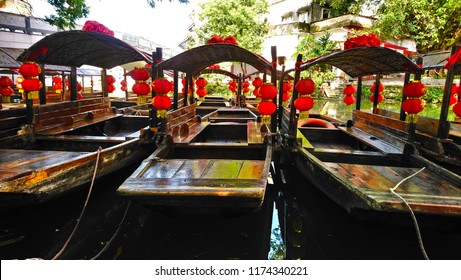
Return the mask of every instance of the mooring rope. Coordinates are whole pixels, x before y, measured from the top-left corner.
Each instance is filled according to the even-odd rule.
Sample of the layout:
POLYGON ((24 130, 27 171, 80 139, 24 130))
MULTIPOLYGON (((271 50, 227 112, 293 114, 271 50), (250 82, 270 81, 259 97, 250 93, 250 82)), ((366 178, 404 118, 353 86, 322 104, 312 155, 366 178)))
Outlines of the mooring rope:
POLYGON ((398 197, 406 206, 409 210, 413 221, 415 226, 417 236, 419 245, 423 255, 426 260, 430 260, 425 250, 423 243, 422 238, 417 220, 415 215, 413 211, 408 203, 402 196, 395 192, 396 189, 405 181, 415 176, 421 172, 426 168, 424 167, 419 170, 413 174, 403 179, 399 182, 392 188, 390 189, 391 193, 398 197))
POLYGON ((117 229, 111 238, 107 243, 101 250, 98 254, 94 256, 91 260, 94 260, 98 258, 108 249, 110 245, 117 235, 121 228, 127 215, 129 209, 131 204, 131 199, 128 203, 121 221, 120 222, 117 229))
POLYGON ((102 150, 102 147, 98 147, 97 153, 96 162, 92 179, 90 186, 85 203, 80 214, 80 215, 74 228, 70 235, 61 249, 52 259, 53 260, 57 260, 67 247, 72 238, 76 231, 82 218, 87 206, 92 190, 96 176, 97 172, 97 168, 99 163, 100 154, 102 150))

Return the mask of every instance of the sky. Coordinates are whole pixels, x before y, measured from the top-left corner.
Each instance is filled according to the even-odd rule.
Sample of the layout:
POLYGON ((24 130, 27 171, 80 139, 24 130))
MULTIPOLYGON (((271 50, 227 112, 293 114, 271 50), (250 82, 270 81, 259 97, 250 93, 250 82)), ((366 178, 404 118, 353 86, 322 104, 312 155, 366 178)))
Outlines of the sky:
MULTIPOLYGON (((86 0, 87 5, 90 7, 90 12, 87 18, 81 19, 77 23, 83 25, 86 20, 94 20, 99 22, 116 32, 122 32, 145 37, 156 43, 169 47, 174 47, 186 37, 188 26, 192 23, 189 16, 193 9, 195 0, 189 0, 190 4, 181 4, 174 0, 170 4, 169 0, 158 1, 155 8, 150 8, 145 0, 131 0, 125 1, 103 0, 86 0)), ((34 12, 34 16, 40 17, 55 12, 45 0, 29 0, 33 4, 34 12)))

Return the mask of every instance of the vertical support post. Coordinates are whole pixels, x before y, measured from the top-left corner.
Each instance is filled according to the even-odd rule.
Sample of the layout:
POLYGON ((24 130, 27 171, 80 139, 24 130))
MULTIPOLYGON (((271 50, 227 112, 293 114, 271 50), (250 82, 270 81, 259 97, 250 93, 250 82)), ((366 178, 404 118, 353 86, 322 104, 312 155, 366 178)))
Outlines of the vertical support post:
MULTIPOLYGON (((399 119, 402 121, 405 121, 406 117, 406 113, 402 108, 403 103, 407 98, 406 96, 402 94, 402 101, 401 106, 399 119)), ((408 84, 410 80, 410 74, 408 71, 406 74, 405 72, 404 85, 404 86, 408 84)))
POLYGON ((283 99, 282 101, 283 95, 283 85, 285 77, 285 64, 286 58, 285 56, 281 56, 279 57, 278 58, 278 64, 282 67, 281 72, 281 76, 279 80, 278 102, 278 112, 277 110, 278 116, 277 115, 278 120, 277 122, 278 128, 280 131, 282 127, 283 109, 284 111, 283 104, 283 99))
MULTIPOLYGON (((77 83, 77 72, 76 67, 71 67, 71 71, 69 85, 71 94, 71 101, 73 101, 78 100, 77 83)), ((104 97, 108 97, 107 84, 106 79, 104 79, 104 84, 103 82, 105 89, 104 93, 104 97)))
MULTIPOLYGON (((156 79, 158 77, 163 77, 163 69, 158 68, 158 64, 162 61, 162 48, 156 48, 156 50, 152 55, 153 62, 152 63, 152 73, 151 77, 152 81, 156 79)), ((155 107, 151 104, 149 106, 150 126, 150 130, 155 132, 158 131, 159 121, 157 117, 157 111, 155 107)), ((165 129, 166 129, 166 127, 165 123, 161 123, 160 125, 160 129, 161 131, 165 129)), ((152 99, 155 98, 155 93, 156 92, 152 91, 152 99)))
POLYGON ((173 108, 174 110, 178 109, 178 94, 179 96, 178 89, 178 72, 179 71, 175 70, 173 72, 173 82, 174 86, 173 93, 173 108))
POLYGON ((290 116, 289 133, 289 137, 290 135, 293 140, 296 136, 297 124, 296 112, 296 108, 294 106, 294 102, 298 97, 298 93, 295 86, 296 84, 300 79, 300 71, 299 66, 302 60, 302 55, 300 54, 299 53, 296 60, 295 69, 294 86, 292 94, 292 96, 290 104, 290 116))
MULTIPOLYGON (((106 68, 103 68, 101 71, 101 81, 102 93, 103 97, 107 97, 108 96, 107 77, 107 72, 106 68)), ((73 100, 72 98, 71 96, 71 100, 73 100)))
MULTIPOLYGON (((448 138, 450 129, 450 122, 446 119, 448 119, 448 113, 450 104, 451 89, 453 84, 454 76, 454 69, 455 65, 452 65, 448 70, 447 76, 445 82, 444 95, 443 95, 441 111, 440 115, 439 122, 437 137, 443 139, 448 138)), ((458 51, 459 47, 452 47, 451 55, 455 54, 458 51)))
MULTIPOLYGON (((271 46, 272 67, 271 76, 271 82, 276 88, 277 86, 277 55, 276 46, 271 46)), ((271 132, 276 132, 277 128, 277 114, 272 114, 271 117, 271 132)), ((273 101, 277 107, 277 96, 273 98, 272 103, 273 101)))
POLYGON ((373 95, 373 106, 372 113, 375 114, 377 113, 378 98, 379 94, 380 75, 381 74, 376 74, 375 83, 375 89, 373 95))
POLYGON ((45 65, 43 64, 41 64, 39 65, 42 70, 39 75, 39 80, 41 81, 42 85, 42 86, 39 91, 39 98, 40 104, 46 104, 46 90, 44 69, 45 65))
POLYGON ((361 107, 362 93, 362 76, 359 76, 357 82, 357 92, 356 97, 357 95, 356 102, 356 110, 360 111, 361 107))

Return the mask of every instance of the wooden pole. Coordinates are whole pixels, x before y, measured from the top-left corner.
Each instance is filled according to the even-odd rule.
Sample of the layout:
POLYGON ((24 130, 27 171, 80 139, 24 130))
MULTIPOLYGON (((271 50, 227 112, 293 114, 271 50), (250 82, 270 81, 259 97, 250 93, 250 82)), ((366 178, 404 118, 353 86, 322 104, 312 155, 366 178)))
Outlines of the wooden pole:
POLYGON ((302 59, 302 55, 300 54, 299 53, 296 60, 295 69, 294 85, 293 89, 290 107, 290 114, 289 133, 289 137, 290 135, 293 140, 296 136, 297 124, 296 112, 296 108, 294 106, 294 102, 298 97, 298 93, 295 86, 296 84, 300 79, 300 73, 299 64, 301 63, 302 59))
MULTIPOLYGON (((277 86, 277 53, 276 46, 272 46, 271 48, 272 66, 271 78, 271 82, 276 88, 277 86)), ((277 128, 277 114, 272 114, 271 117, 271 132, 276 132, 277 128)), ((272 103, 273 101, 277 107, 277 96, 273 98, 272 103)))
POLYGON ((357 82, 357 87, 356 110, 358 110, 358 112, 361 108, 362 90, 362 76, 359 76, 357 82))
POLYGON ((375 87, 373 95, 373 106, 372 113, 375 114, 377 113, 378 99, 379 93, 380 75, 378 74, 376 74, 375 83, 375 87))
POLYGON ((179 96, 178 87, 178 72, 179 71, 175 70, 173 72, 173 82, 174 86, 173 93, 173 108, 174 110, 178 109, 178 94, 179 96))
MULTIPOLYGON (((454 77, 454 71, 455 65, 452 65, 448 70, 447 76, 445 82, 444 95, 443 95, 441 111, 440 115, 439 122, 437 137, 443 139, 448 138, 450 129, 450 122, 446 119, 448 119, 448 113, 450 105, 451 88, 452 88, 454 77)), ((459 47, 452 47, 451 56, 458 51, 459 47)))
POLYGON ((46 104, 46 89, 45 78, 45 74, 44 72, 45 66, 44 64, 40 64, 40 67, 42 70, 39 75, 39 80, 41 81, 42 85, 42 86, 39 91, 39 98, 40 104, 46 104))
MULTIPOLYGON (((71 101, 75 101, 78 100, 77 83, 77 71, 76 67, 71 67, 71 71, 69 84, 70 88, 71 96, 71 101)), ((108 96, 107 85, 106 79, 104 79, 105 90, 104 93, 104 97, 106 97, 108 96)))
POLYGON ((282 101, 283 95, 283 85, 285 78, 285 65, 286 57, 282 56, 278 57, 278 64, 282 67, 281 72, 281 76, 279 82, 278 101, 278 117, 277 115, 278 121, 277 120, 278 129, 280 130, 282 126, 283 110, 283 99, 282 101))

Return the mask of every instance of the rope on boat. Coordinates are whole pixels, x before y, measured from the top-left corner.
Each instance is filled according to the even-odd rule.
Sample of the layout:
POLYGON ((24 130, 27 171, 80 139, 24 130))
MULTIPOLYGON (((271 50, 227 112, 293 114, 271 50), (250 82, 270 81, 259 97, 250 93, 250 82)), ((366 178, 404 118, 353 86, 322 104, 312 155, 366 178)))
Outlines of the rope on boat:
POLYGON ((119 224, 117 229, 111 238, 98 254, 94 256, 94 257, 90 259, 93 260, 97 259, 108 249, 110 245, 117 235, 121 228, 121 227, 123 224, 126 217, 131 204, 131 200, 130 199, 126 208, 123 216, 122 219, 119 224))
POLYGON ((396 189, 405 181, 415 176, 421 172, 426 168, 424 167, 419 170, 413 174, 403 179, 399 182, 392 188, 390 190, 392 194, 393 194, 403 201, 403 202, 409 210, 413 221, 414 222, 417 236, 419 245, 423 255, 426 260, 430 260, 425 250, 423 243, 422 238, 417 220, 415 215, 413 211, 408 203, 402 196, 395 192, 396 189))
POLYGON ((102 147, 98 147, 97 153, 96 162, 92 179, 90 186, 85 203, 75 226, 73 230, 68 238, 62 248, 52 259, 53 260, 57 260, 67 247, 69 243, 76 231, 82 218, 87 206, 92 190, 94 183, 96 177, 98 164, 99 162, 100 154, 102 150, 102 147))

